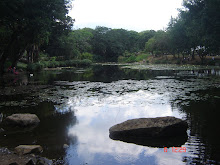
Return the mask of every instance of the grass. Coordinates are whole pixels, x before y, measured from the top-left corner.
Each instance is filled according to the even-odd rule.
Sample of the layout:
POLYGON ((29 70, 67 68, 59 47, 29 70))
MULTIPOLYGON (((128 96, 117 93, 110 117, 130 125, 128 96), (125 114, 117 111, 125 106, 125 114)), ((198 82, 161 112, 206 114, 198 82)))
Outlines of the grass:
POLYGON ((140 62, 144 62, 142 61, 148 62, 147 58, 151 55, 150 54, 142 53, 141 53, 137 55, 133 54, 128 54, 125 56, 119 56, 118 61, 120 63, 129 63, 140 62))

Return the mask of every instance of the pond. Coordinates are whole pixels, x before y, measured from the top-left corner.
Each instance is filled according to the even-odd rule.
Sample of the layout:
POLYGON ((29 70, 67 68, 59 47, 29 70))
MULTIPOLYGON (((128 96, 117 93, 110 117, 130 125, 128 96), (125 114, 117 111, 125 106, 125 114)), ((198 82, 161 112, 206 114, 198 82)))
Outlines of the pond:
MULTIPOLYGON (((56 160, 57 164, 88 164, 92 165, 107 164, 112 164, 125 165, 136 164, 140 165, 145 164, 216 164, 220 163, 220 144, 219 119, 220 113, 219 109, 220 105, 220 70, 217 68, 205 68, 175 67, 167 65, 163 66, 158 65, 149 67, 126 67, 114 65, 95 65, 91 68, 74 70, 43 71, 32 76, 26 75, 27 84, 42 85, 51 85, 47 88, 43 88, 37 92, 0 99, 0 111, 4 117, 14 113, 28 112, 37 114, 41 121, 37 127, 31 130, 22 130, 4 127, 5 131, 0 133, 0 146, 12 149, 20 144, 40 144, 44 149, 43 156, 56 160), (161 147, 157 147, 153 144, 141 145, 113 140, 109 137, 109 128, 114 125, 130 119, 138 118, 159 117, 164 116, 174 116, 186 120, 189 126, 187 132, 188 138, 182 143, 175 147, 186 147, 186 152, 173 152, 171 147, 163 141, 158 141, 161 147), (164 147, 168 147, 167 152, 164 152, 164 147)), ((17 84, 23 80, 17 79, 17 84)))

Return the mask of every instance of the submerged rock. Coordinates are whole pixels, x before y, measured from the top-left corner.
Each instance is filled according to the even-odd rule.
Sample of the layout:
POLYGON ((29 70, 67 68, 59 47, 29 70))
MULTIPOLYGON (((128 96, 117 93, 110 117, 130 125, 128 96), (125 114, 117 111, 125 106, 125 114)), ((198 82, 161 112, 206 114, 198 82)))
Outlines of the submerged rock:
POLYGON ((8 116, 5 120, 6 122, 11 125, 24 126, 30 126, 37 125, 40 121, 38 117, 34 114, 14 114, 10 116, 8 116))
POLYGON ((44 150, 43 149, 40 145, 20 145, 15 148, 15 153, 19 154, 17 155, 22 155, 34 153, 40 153, 44 150))
POLYGON ((109 129, 110 137, 111 138, 116 140, 133 138, 154 138, 171 137, 175 137, 183 135, 184 136, 186 135, 186 131, 188 127, 186 121, 173 117, 167 117, 147 118, 143 118, 128 120, 122 123, 118 124, 114 126, 109 129))

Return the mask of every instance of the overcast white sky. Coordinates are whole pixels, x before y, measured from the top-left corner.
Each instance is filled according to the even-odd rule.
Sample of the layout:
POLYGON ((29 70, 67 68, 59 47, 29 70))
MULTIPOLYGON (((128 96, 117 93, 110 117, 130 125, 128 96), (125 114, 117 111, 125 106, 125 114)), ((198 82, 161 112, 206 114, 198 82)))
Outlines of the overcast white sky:
POLYGON ((105 26, 111 28, 122 28, 128 30, 134 30, 139 32, 141 31, 153 29, 154 30, 162 30, 166 28, 171 16, 176 17, 178 13, 177 9, 182 7, 182 0, 73 0, 73 8, 69 15, 75 19, 74 28, 75 29, 87 27, 94 28, 97 26, 105 26))

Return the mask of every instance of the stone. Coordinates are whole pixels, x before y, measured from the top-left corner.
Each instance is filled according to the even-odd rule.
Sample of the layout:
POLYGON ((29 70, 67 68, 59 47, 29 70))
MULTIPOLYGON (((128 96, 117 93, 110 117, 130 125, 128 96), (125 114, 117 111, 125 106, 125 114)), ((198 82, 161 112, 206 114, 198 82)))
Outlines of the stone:
POLYGON ((12 162, 14 163, 10 163, 9 165, 18 165, 18 163, 16 162, 12 162))
POLYGON ((166 117, 148 118, 131 119, 111 127, 109 130, 110 136, 109 134, 110 138, 117 140, 116 139, 120 140, 122 138, 132 138, 130 137, 139 138, 151 138, 172 137, 181 136, 181 135, 185 136, 188 126, 187 122, 177 118, 169 116, 166 117))
POLYGON ((65 144, 63 146, 64 150, 65 149, 69 148, 69 145, 65 144))
POLYGON ((36 153, 40 153, 44 150, 43 149, 40 145, 20 145, 15 148, 15 153, 19 154, 17 155, 22 155, 34 153, 35 154, 36 153))
POLYGON ((21 126, 25 127, 26 126, 30 126, 37 125, 40 121, 38 117, 34 114, 14 114, 12 115, 7 117, 5 120, 8 124, 13 125, 21 126))
POLYGON ((52 160, 50 160, 46 158, 41 157, 37 159, 36 164, 37 165, 52 165, 53 164, 52 160))
POLYGON ((35 165, 34 161, 31 159, 25 164, 28 165, 35 165))

